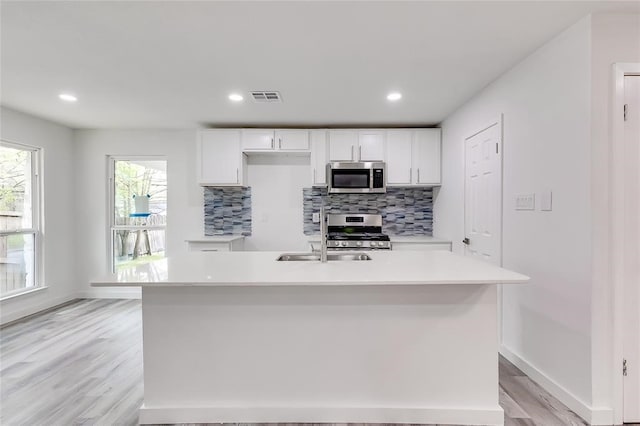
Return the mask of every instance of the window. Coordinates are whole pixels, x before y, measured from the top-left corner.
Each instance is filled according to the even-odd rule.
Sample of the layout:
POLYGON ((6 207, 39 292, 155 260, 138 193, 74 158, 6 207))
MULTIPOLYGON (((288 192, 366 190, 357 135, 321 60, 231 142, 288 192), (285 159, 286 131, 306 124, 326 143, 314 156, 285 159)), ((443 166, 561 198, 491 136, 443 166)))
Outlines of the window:
POLYGON ((38 166, 39 149, 31 147, 0 141, 0 299, 30 290, 41 285, 38 274, 40 254, 39 245, 40 241, 39 224, 39 185, 38 166))
POLYGON ((115 272, 157 261, 165 257, 165 237, 167 202, 167 161, 153 157, 125 158, 112 157, 110 161, 110 175, 111 189, 110 194, 111 218, 111 258, 112 270, 115 272))

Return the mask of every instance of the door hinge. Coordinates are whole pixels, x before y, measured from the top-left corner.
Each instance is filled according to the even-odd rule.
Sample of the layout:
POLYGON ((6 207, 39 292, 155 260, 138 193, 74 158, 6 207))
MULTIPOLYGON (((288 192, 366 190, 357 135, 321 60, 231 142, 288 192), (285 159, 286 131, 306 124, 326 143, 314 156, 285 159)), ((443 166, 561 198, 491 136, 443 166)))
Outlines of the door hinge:
POLYGON ((623 359, 623 366, 622 373, 623 371, 623 376, 627 376, 627 360, 625 359, 623 359))
POLYGON ((627 120, 628 104, 624 104, 623 111, 623 113, 624 121, 628 121, 627 120))

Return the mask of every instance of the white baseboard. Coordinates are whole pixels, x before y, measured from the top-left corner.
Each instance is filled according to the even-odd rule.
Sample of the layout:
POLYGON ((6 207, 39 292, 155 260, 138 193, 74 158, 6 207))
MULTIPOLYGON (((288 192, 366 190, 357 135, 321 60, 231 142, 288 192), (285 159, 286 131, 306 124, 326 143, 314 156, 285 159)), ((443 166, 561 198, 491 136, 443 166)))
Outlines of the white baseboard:
POLYGON ((507 359, 548 392, 564 404, 591 425, 613 425, 613 408, 591 407, 545 374, 540 370, 524 359, 510 350, 506 346, 500 345, 500 353, 507 359))
POLYGON ((499 406, 492 409, 464 408, 414 408, 368 407, 187 407, 148 407, 143 404, 139 413, 139 424, 207 423, 391 423, 436 424, 499 425, 504 425, 504 412, 499 406))
MULTIPOLYGON (((24 295, 24 299, 15 299, 11 301, 14 303, 18 302, 22 305, 19 309, 11 310, 10 311, 4 302, 0 311, 2 314, 0 317, 0 325, 4 325, 52 308, 62 305, 80 297, 76 294, 69 294, 69 295, 48 299, 41 301, 34 302, 27 299, 31 295, 24 295)), ((34 294, 34 296, 41 296, 41 294, 34 294)))
POLYGON ((79 293, 79 297, 85 298, 96 299, 141 299, 141 288, 119 288, 97 287, 95 288, 91 288, 79 293))

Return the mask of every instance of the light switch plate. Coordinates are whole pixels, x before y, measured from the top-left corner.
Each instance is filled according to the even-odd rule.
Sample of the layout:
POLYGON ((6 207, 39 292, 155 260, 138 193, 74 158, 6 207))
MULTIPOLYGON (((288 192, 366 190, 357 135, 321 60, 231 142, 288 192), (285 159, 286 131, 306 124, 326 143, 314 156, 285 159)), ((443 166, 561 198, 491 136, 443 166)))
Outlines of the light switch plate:
POLYGON ((532 194, 521 194, 516 196, 516 205, 515 210, 535 210, 535 194, 531 193, 532 194))
POLYGON ((543 211, 552 211, 552 191, 548 190, 549 191, 544 191, 541 193, 540 202, 540 210, 543 211))
POLYGON ((317 213, 313 213, 312 218, 312 222, 315 223, 319 223, 320 221, 320 217, 319 213, 315 212, 317 213))

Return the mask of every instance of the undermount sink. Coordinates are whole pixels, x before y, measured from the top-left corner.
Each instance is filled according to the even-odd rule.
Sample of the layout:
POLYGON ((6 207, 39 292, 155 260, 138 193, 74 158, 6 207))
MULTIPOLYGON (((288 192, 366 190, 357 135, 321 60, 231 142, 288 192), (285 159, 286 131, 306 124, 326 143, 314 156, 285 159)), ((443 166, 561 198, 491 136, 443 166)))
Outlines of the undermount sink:
MULTIPOLYGON (((371 260, 371 257, 366 254, 362 253, 330 253, 326 255, 328 261, 358 261, 371 260)), ((296 253, 294 254, 282 254, 275 260, 280 261, 320 261, 320 253, 296 253)))

